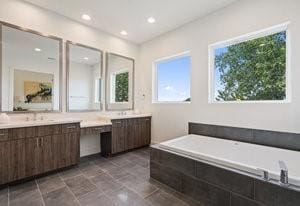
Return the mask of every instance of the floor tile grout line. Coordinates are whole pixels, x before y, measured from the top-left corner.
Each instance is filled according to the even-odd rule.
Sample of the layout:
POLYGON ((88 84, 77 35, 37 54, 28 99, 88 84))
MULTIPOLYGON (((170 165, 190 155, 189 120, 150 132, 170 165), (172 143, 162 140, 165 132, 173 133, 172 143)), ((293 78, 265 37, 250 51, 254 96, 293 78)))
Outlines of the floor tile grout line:
POLYGON ((46 205, 41 191, 40 190, 37 180, 36 178, 35 181, 35 182, 37 186, 39 192, 41 196, 42 201, 44 206, 46 205))
POLYGON ((70 188, 66 185, 66 187, 74 198, 77 203, 81 206, 81 204, 79 200, 70 188))

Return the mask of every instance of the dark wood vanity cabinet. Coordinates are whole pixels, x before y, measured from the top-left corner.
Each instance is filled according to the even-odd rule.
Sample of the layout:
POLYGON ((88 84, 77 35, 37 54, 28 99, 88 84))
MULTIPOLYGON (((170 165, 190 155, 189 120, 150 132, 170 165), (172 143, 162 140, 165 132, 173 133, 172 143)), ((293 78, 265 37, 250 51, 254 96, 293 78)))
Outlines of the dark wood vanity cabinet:
POLYGON ((80 127, 79 123, 71 123, 73 124, 53 125, 8 129, 0 130, 0 185, 29 177, 35 176, 41 174, 54 170, 65 167, 77 164, 79 161, 79 155, 80 127))
POLYGON ((141 147, 149 145, 151 141, 151 117, 143 117, 140 118, 116 119, 112 120, 112 129, 111 136, 106 134, 101 137, 101 150, 104 155, 116 154, 122 152, 141 147))

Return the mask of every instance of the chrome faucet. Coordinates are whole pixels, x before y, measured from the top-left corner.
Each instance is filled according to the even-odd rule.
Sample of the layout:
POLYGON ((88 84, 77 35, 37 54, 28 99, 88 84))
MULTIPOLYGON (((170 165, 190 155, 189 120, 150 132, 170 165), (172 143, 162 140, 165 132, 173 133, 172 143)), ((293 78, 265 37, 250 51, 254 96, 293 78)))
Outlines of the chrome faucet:
POLYGON ((286 165, 283 161, 279 161, 280 173, 280 184, 283 186, 287 186, 289 185, 288 178, 288 170, 286 165))

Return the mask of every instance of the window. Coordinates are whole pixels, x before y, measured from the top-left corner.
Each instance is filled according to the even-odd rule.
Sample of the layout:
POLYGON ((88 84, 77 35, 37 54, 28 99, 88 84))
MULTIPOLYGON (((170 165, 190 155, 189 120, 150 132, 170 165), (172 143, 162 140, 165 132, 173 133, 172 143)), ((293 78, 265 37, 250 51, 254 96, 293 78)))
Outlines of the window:
POLYGON ((112 90, 111 101, 113 103, 121 103, 128 102, 128 93, 129 95, 128 84, 129 72, 127 71, 123 71, 121 72, 115 73, 111 75, 111 92, 112 90))
POLYGON ((215 44, 210 46, 211 64, 211 76, 210 80, 211 86, 210 97, 212 102, 239 102, 274 101, 278 102, 288 100, 288 95, 287 54, 288 50, 287 39, 288 37, 287 24, 284 24, 232 40, 215 44))
POLYGON ((176 56, 156 61, 154 66, 155 72, 155 76, 153 102, 191 102, 190 91, 190 77, 191 59, 189 53, 184 53, 176 56))

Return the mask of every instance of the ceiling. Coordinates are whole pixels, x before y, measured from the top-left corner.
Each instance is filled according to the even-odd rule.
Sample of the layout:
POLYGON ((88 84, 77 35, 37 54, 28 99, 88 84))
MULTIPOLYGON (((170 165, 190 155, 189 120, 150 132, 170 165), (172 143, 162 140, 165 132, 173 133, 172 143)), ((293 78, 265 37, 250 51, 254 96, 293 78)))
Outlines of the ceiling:
POLYGON ((145 42, 194 20, 202 17, 208 14, 228 5, 237 0, 85 0, 87 1, 79 0, 24 0, 40 7, 50 10, 67 17, 109 33, 131 41, 138 44, 145 42), (148 17, 153 17, 156 19, 156 23, 150 25, 147 21, 148 17), (82 14, 88 14, 92 19, 88 21, 81 19, 82 14), (123 37, 120 33, 123 30, 127 31, 128 35, 123 37))

